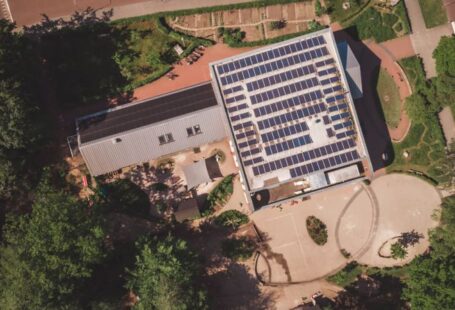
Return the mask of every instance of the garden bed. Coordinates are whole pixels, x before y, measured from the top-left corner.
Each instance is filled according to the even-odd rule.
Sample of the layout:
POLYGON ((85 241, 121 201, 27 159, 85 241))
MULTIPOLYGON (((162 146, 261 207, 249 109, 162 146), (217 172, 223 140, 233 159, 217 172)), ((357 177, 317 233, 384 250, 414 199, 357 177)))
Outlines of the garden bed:
POLYGON ((310 236, 314 242, 318 245, 324 245, 327 241, 328 237, 327 228, 325 224, 319 219, 314 216, 309 216, 306 220, 306 224, 307 230, 310 236))

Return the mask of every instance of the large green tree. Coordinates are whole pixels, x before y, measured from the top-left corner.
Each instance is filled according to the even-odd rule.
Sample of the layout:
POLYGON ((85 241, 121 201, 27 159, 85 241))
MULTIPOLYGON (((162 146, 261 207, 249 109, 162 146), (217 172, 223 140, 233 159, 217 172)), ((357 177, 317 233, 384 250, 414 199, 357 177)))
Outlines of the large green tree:
POLYGON ((412 308, 425 310, 436 309, 455 309, 455 196, 451 196, 444 199, 442 206, 441 221, 440 226, 430 233, 430 239, 432 250, 430 255, 419 257, 413 261, 409 267, 409 275, 406 281, 407 287, 404 291, 404 297, 411 303, 412 308))
POLYGON ((433 55, 436 61, 436 67, 438 74, 447 74, 455 77, 455 39, 454 35, 449 37, 442 37, 439 43, 437 48, 434 50, 433 55))
POLYGON ((199 268, 196 257, 189 250, 185 242, 169 236, 162 241, 152 240, 143 240, 137 244, 139 253, 136 258, 135 268, 130 273, 127 283, 127 288, 133 291, 139 298, 135 308, 143 310, 198 309, 206 309, 206 292, 198 287, 197 279, 199 275, 199 268))
POLYGON ((425 310, 442 309, 455 309, 455 256, 453 255, 443 259, 432 257, 434 256, 416 258, 409 267, 409 277, 406 281, 407 286, 404 290, 404 295, 409 301, 413 309, 425 310))
POLYGON ((31 213, 14 218, 8 219, 4 232, 4 244, 0 250, 0 303, 3 309, 63 309, 80 308, 79 302, 80 298, 79 292, 87 279, 91 277, 94 267, 101 261, 104 256, 103 244, 104 236, 99 217, 86 206, 68 193, 54 189, 48 182, 42 182, 38 188, 31 213))

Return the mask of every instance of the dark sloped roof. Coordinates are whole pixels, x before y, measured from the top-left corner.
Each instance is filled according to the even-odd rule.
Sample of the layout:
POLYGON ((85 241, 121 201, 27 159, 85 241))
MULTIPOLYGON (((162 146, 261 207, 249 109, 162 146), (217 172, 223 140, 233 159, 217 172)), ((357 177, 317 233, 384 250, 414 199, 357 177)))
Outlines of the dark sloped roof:
POLYGON ((128 104, 128 105, 87 116, 78 119, 78 133, 80 136, 80 142, 84 143, 110 136, 169 119, 217 105, 216 99, 212 87, 210 83, 206 83, 195 86, 157 97, 151 98, 141 102, 128 104))

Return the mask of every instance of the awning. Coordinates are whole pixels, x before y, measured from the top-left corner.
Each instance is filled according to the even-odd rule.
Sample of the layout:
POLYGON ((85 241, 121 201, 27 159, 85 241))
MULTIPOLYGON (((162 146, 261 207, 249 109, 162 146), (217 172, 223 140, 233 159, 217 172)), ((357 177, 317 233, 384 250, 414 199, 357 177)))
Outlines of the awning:
POLYGON ((191 189, 201 184, 211 182, 212 180, 210 177, 206 162, 205 160, 201 160, 201 161, 196 162, 188 166, 183 167, 183 170, 185 177, 188 189, 191 189))

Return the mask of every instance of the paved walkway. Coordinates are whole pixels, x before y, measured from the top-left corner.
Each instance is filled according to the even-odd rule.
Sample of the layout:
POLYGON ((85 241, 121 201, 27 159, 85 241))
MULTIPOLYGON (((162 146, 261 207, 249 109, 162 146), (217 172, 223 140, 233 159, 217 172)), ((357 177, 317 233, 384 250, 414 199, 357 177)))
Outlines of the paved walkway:
POLYGON ((378 224, 375 235, 368 249, 358 260, 361 263, 374 266, 385 267, 404 264, 410 261, 417 255, 425 252, 429 245, 428 230, 435 227, 439 223, 432 219, 432 215, 436 209, 439 209, 441 198, 439 192, 432 186, 428 183, 418 178, 403 174, 391 174, 377 178, 373 181, 370 187, 375 194, 379 208, 378 220, 378 224), (405 232, 411 232, 413 229, 424 237, 413 247, 408 248, 409 255, 404 260, 396 260, 389 258, 383 258, 378 255, 378 251, 385 242, 405 232))
POLYGON ((254 213, 250 216, 258 228, 266 237, 269 248, 263 251, 263 256, 259 256, 257 270, 263 279, 269 281, 274 285, 302 284, 320 280, 340 270, 351 259, 373 266, 386 267, 408 262, 416 255, 422 254, 429 247, 428 230, 436 226, 438 222, 432 219, 433 211, 439 207, 442 198, 434 187, 418 178, 403 174, 389 174, 375 179, 370 186, 358 183, 316 194, 297 205, 284 204, 281 209, 268 208, 254 213), (378 255, 378 251, 385 242, 405 232, 413 231, 423 235, 418 244, 408 249, 409 256, 400 262, 390 258, 383 258, 378 255), (328 240, 324 246, 317 246, 308 235, 305 224, 306 218, 312 214, 327 224, 328 240), (352 255, 349 260, 341 255, 340 249, 345 249, 352 255))
POLYGON ((43 12, 52 18, 67 17, 77 10, 82 10, 90 7, 97 9, 107 10, 113 8, 114 12, 113 19, 117 19, 144 15, 159 12, 179 10, 230 4, 246 2, 250 2, 251 0, 151 0, 75 0, 71 1, 67 0, 9 0, 12 14, 14 19, 19 26, 28 25, 40 22, 43 12))
POLYGON ((422 13, 419 4, 417 0, 404 0, 408 11, 408 15, 410 19, 412 31, 411 37, 411 41, 415 51, 422 58, 427 78, 431 78, 436 76, 436 63, 432 56, 433 51, 437 46, 442 36, 448 36, 453 33, 450 24, 443 25, 429 29, 426 28, 422 13))

